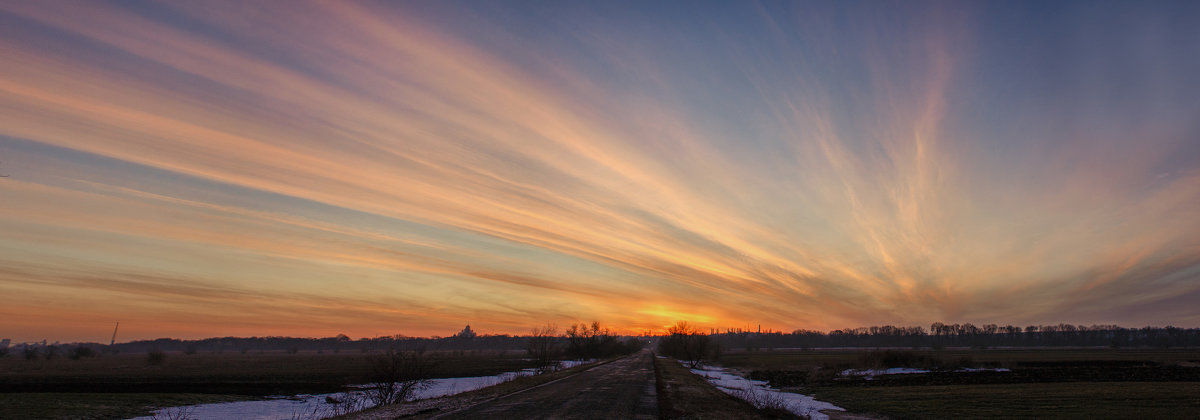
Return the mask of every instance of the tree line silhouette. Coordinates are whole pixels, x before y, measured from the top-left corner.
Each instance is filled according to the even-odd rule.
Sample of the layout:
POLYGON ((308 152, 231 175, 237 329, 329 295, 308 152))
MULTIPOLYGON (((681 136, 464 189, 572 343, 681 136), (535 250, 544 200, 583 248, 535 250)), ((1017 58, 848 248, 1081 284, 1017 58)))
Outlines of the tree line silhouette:
POLYGON ((923 348, 968 347, 978 348, 999 347, 1148 347, 1163 348, 1200 346, 1200 328, 1155 327, 1127 328, 1114 325, 1094 325, 1090 326, 1065 324, 1019 326, 990 324, 977 326, 970 323, 950 324, 935 322, 928 329, 918 326, 876 326, 834 330, 827 333, 801 329, 790 333, 774 332, 752 332, 738 329, 714 330, 710 331, 722 348, 752 350, 774 348, 860 347, 918 347, 923 348))
POLYGON ((63 357, 78 358, 110 353, 145 353, 156 351, 191 353, 260 352, 380 352, 400 346, 441 351, 474 351, 478 350, 527 352, 536 359, 555 360, 563 357, 579 359, 602 358, 637 351, 649 338, 656 337, 668 348, 684 341, 703 341, 705 345, 724 350, 753 350, 783 348, 907 347, 921 348, 969 347, 976 348, 1003 347, 1128 347, 1177 348, 1200 347, 1200 328, 1157 327, 1127 328, 1114 325, 1082 325, 1062 324, 1018 326, 990 324, 982 325, 933 323, 928 327, 887 325, 835 330, 827 332, 800 329, 787 333, 776 331, 751 331, 733 328, 723 330, 711 329, 706 333, 689 325, 675 325, 663 335, 622 336, 594 322, 574 324, 560 335, 552 324, 535 329, 528 335, 482 335, 470 337, 411 337, 400 335, 353 339, 345 335, 320 338, 274 337, 226 337, 191 340, 164 338, 106 345, 96 343, 50 344, 43 343, 20 344, 0 349, 0 358, 16 352, 29 359, 63 357))

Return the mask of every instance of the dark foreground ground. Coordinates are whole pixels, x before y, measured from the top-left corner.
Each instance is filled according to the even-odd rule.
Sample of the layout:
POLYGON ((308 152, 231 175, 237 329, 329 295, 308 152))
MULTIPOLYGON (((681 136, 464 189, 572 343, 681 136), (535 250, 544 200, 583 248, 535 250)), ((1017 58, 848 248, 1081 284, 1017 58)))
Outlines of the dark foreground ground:
MULTIPOLYGON (((150 363, 146 353, 104 355, 76 360, 60 357, 49 360, 28 360, 10 355, 0 359, 0 419, 37 419, 124 418, 147 415, 155 408, 183 405, 257 399, 270 395, 339 392, 348 384, 364 383, 371 368, 371 360, 380 353, 363 353, 355 351, 338 353, 247 353, 199 354, 167 353, 162 363, 150 363)), ((524 352, 477 352, 429 352, 438 377, 484 376, 533 367, 533 362, 525 360, 524 352)))
MULTIPOLYGON (((718 362, 786 390, 810 394, 848 409, 854 418, 1200 418, 1200 350, 1122 349, 1042 349, 907 351, 885 357, 865 350, 786 350, 725 353, 718 362), (940 365, 1003 368, 1009 372, 955 372, 945 369, 924 374, 883 376, 870 379, 837 377, 843 369, 883 368, 896 361, 923 369, 940 365)), ((124 418, 147 414, 150 408, 259 398, 269 394, 332 392, 349 383, 362 383, 361 375, 369 366, 371 354, 170 354, 161 365, 149 364, 144 354, 105 355, 92 359, 26 360, 10 356, 0 360, 0 419, 61 418, 124 418)), ((518 380, 457 396, 362 413, 358 418, 789 418, 789 413, 765 412, 720 392, 670 359, 653 359, 645 352, 630 357, 518 380)), ((531 367, 521 352, 438 353, 440 377, 479 376, 531 367)), ((848 415, 832 412, 834 419, 848 415)))
POLYGON ((781 410, 763 410, 757 409, 746 402, 716 389, 703 378, 692 373, 674 359, 657 358, 654 365, 658 375, 658 386, 661 418, 672 419, 800 419, 795 414, 781 410))
POLYGON ((671 359, 659 359, 644 351, 635 355, 546 375, 523 378, 493 387, 454 396, 422 401, 399 406, 377 408, 343 417, 356 420, 409 419, 679 419, 738 419, 797 418, 789 413, 772 413, 759 410, 742 401, 721 392, 671 359))
POLYGON ((562 379, 499 397, 493 400, 450 413, 433 417, 440 419, 473 419, 492 418, 519 419, 542 418, 546 419, 573 418, 656 419, 658 412, 654 373, 649 352, 643 352, 614 361, 562 379))
POLYGON ((791 350, 729 353, 721 357, 720 364, 741 370, 753 378, 769 381, 775 387, 816 396, 856 413, 897 419, 956 418, 1200 418, 1200 349, 1085 349, 1041 348, 1037 349, 992 349, 860 351, 842 350, 803 351, 791 350), (885 368, 908 367, 934 370, 930 373, 878 376, 870 379, 841 377, 836 374, 848 369, 885 368), (1008 369, 1001 372, 954 372, 961 367, 1008 369))
POLYGON ((1056 383, 910 386, 893 386, 862 388, 846 387, 819 387, 808 390, 819 399, 832 402, 853 411, 898 419, 1027 418, 1052 419, 1200 419, 1200 383, 1196 382, 1063 382, 1056 383))

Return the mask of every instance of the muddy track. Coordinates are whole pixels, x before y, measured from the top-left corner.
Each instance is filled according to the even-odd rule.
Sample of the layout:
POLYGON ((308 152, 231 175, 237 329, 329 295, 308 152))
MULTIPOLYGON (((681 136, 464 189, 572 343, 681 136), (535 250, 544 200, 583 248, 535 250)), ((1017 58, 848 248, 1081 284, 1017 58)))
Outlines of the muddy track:
POLYGON ((438 419, 519 418, 561 419, 583 418, 653 419, 658 417, 658 411, 654 370, 650 353, 644 351, 555 381, 511 393, 458 410, 433 416, 438 419))

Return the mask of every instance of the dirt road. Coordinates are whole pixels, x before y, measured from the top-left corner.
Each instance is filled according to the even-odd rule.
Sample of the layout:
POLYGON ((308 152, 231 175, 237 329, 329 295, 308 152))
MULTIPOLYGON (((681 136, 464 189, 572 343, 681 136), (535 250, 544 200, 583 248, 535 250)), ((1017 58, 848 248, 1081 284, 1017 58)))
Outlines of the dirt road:
POLYGON ((655 392, 655 380, 652 359, 648 350, 631 356, 552 382, 501 397, 457 411, 434 416, 440 419, 534 419, 602 418, 623 419, 653 419, 658 417, 657 398, 655 392))

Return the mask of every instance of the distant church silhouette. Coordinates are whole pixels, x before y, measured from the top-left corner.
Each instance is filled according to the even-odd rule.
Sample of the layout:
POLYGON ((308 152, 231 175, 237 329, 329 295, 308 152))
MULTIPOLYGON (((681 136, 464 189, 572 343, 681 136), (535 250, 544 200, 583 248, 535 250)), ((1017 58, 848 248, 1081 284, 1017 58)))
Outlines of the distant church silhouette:
POLYGON ((468 323, 460 332, 454 335, 455 338, 465 338, 469 339, 471 338, 475 338, 477 335, 471 328, 468 323))

